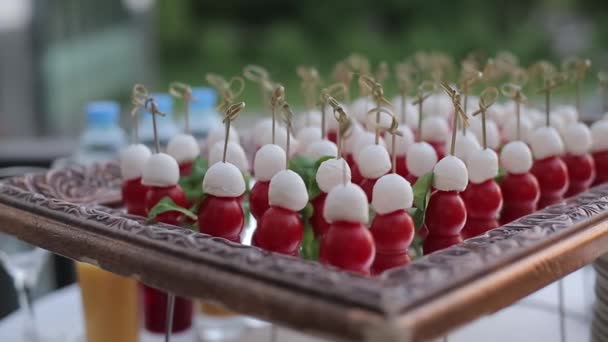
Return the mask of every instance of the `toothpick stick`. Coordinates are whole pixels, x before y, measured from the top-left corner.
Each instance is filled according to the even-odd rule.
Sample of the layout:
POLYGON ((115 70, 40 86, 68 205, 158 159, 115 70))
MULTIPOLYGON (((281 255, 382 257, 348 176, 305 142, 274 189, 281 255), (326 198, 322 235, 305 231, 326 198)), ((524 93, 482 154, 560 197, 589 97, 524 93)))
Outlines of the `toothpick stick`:
POLYGON ((375 144, 378 145, 380 136, 379 135, 380 132, 378 127, 380 123, 380 117, 381 109, 383 105, 389 108, 393 108, 392 103, 384 97, 383 89, 382 85, 374 80, 370 76, 361 75, 360 79, 363 85, 367 87, 370 91, 370 92, 376 103, 376 116, 375 120, 376 124, 375 135, 375 144))
POLYGON ((461 100, 461 95, 456 90, 452 88, 445 82, 441 82, 442 87, 451 98, 455 109, 455 113, 453 119, 453 123, 451 143, 450 154, 455 155, 456 132, 459 119, 462 120, 462 125, 466 127, 468 124, 468 120, 466 115, 463 110, 460 102, 461 100))
POLYGON ((487 144, 486 121, 486 113, 488 108, 493 105, 496 100, 498 96, 498 92, 497 88, 493 87, 489 87, 483 91, 480 97, 479 102, 479 109, 472 114, 474 116, 481 114, 482 118, 482 132, 483 150, 487 149, 487 144))
POLYGON ((271 100, 272 116, 272 144, 275 144, 276 120, 276 111, 277 107, 282 105, 285 100, 285 90, 282 85, 278 84, 274 90, 271 100))
POLYGON ((152 115, 153 123, 153 127, 155 146, 155 152, 160 154, 160 143, 158 137, 156 118, 157 115, 164 116, 166 115, 159 111, 156 103, 154 99, 150 97, 146 88, 141 84, 135 84, 132 93, 132 103, 135 107, 132 111, 132 113, 140 109, 145 109, 148 113, 152 115))
POLYGON ((284 101, 282 107, 283 118, 285 122, 286 128, 286 150, 285 152, 287 157, 286 160, 286 167, 288 170, 289 166, 290 140, 290 139, 292 124, 292 120, 294 115, 289 105, 286 101, 284 101))
POLYGON ((546 116, 546 126, 549 127, 550 125, 550 106, 551 92, 555 89, 561 86, 566 80, 563 74, 554 74, 556 75, 546 76, 544 83, 544 87, 536 92, 545 94, 546 116))
POLYGON ((245 102, 241 102, 234 104, 230 105, 226 111, 223 121, 225 125, 225 133, 223 153, 222 158, 222 162, 226 163, 227 153, 227 148, 229 140, 231 122, 238 117, 239 113, 245 108, 245 102))
POLYGON ((190 135, 190 125, 189 121, 190 111, 190 104, 193 100, 192 95, 192 90, 190 86, 184 83, 176 82, 172 82, 169 87, 169 93, 173 96, 177 98, 185 100, 185 132, 190 135))
POLYGON ((268 100, 268 96, 269 92, 273 91, 273 87, 272 82, 270 79, 268 71, 264 68, 260 66, 256 65, 247 65, 243 70, 243 76, 248 80, 255 83, 259 84, 261 92, 261 97, 264 108, 268 108, 269 101, 268 100))
POLYGON ((423 81, 418 88, 417 95, 417 99, 412 104, 418 106, 418 137, 419 141, 422 141, 422 132, 423 110, 423 102, 432 95, 432 93, 435 89, 435 84, 430 81, 423 81))
POLYGON ((521 103, 526 101, 526 96, 522 93, 521 86, 516 84, 511 83, 507 83, 502 85, 501 89, 501 93, 506 96, 510 98, 515 102, 516 106, 516 134, 517 140, 521 140, 521 113, 520 106, 521 108, 521 103))

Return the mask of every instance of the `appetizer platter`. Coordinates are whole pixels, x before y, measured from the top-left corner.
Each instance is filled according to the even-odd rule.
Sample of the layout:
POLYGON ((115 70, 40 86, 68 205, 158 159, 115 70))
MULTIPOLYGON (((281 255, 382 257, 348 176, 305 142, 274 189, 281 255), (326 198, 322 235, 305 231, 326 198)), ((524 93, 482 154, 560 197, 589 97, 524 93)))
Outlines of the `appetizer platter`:
POLYGON ((297 68, 306 109, 293 109, 282 85, 272 80, 265 69, 252 65, 230 80, 209 73, 205 80, 219 92, 224 125, 200 141, 189 133, 188 105, 196 99, 189 85, 172 83, 168 93, 185 104, 185 129, 162 146, 157 137, 152 147, 139 143, 137 133, 138 116, 151 115, 154 133, 167 108, 141 84, 133 86, 133 143, 124 150, 119 161, 60 169, 13 178, 0 182, 0 229, 51 251, 141 281, 145 290, 144 310, 157 313, 144 316, 146 328, 153 332, 176 331, 191 325, 192 298, 208 299, 233 311, 322 336, 352 340, 419 341, 439 337, 468 322, 505 307, 594 260, 608 250, 608 120, 602 118, 589 125, 581 120, 581 104, 551 106, 552 91, 573 84, 578 88, 591 64, 588 60, 570 59, 559 68, 542 61, 524 69, 511 54, 503 53, 485 62, 467 58, 458 69, 442 54, 429 54, 395 66, 394 79, 400 94, 391 101, 385 97, 384 84, 388 82, 390 68, 384 62, 372 73, 369 62, 357 54, 337 64, 333 75, 336 82, 323 88, 318 70, 308 66, 297 68), (239 98, 248 79, 260 85, 267 113, 249 127, 238 127, 238 117, 247 107, 239 98), (524 91, 537 91, 545 101, 541 107, 525 97, 524 91), (170 305, 177 319, 167 319, 164 308, 170 305), (359 97, 351 99, 352 88, 359 90, 359 97))

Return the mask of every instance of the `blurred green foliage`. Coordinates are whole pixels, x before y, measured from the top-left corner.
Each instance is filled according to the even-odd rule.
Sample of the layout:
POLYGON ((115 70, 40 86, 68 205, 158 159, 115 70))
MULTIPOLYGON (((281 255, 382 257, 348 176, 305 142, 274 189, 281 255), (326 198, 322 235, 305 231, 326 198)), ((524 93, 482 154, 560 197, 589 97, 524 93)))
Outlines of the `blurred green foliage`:
MULTIPOLYGON (((286 86, 288 101, 300 106, 299 82, 294 68, 301 64, 314 65, 320 70, 326 81, 335 62, 354 52, 365 54, 374 64, 380 61, 397 62, 419 50, 437 50, 445 52, 460 60, 473 50, 479 50, 490 57, 500 50, 509 50, 515 53, 524 65, 541 58, 559 62, 559 58, 552 49, 551 38, 543 24, 545 13, 574 13, 592 27, 591 46, 580 54, 586 57, 599 56, 608 44, 608 25, 605 21, 608 5, 605 0, 551 0, 531 1, 521 0, 499 1, 468 0, 454 1, 426 0, 375 0, 287 1, 270 0, 262 1, 238 0, 206 1, 186 0, 181 1, 161 0, 158 7, 162 69, 162 81, 166 84, 171 81, 178 80, 197 85, 203 84, 205 72, 215 72, 229 77, 240 73, 245 65, 252 63, 262 65, 270 71, 272 79, 281 82, 286 86)), ((259 91, 255 85, 249 83, 244 97, 249 107, 260 105, 259 91)), ((389 83, 388 90, 395 89, 389 83)))

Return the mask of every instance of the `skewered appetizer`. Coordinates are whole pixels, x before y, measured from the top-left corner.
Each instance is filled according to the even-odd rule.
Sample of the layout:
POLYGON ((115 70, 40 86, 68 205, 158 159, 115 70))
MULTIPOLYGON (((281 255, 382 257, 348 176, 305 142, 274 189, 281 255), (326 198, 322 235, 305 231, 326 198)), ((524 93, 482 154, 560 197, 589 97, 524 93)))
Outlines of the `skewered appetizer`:
MULTIPOLYGON (((168 154, 161 153, 157 153, 150 156, 145 163, 142 178, 142 184, 149 187, 146 195, 145 204, 147 212, 151 210, 159 201, 166 197, 170 198, 177 206, 183 207, 187 207, 187 200, 185 195, 178 183, 179 179, 179 166, 176 160, 168 154)), ((175 210, 157 214, 156 219, 161 222, 180 226, 183 215, 175 210)))
POLYGON ((341 183, 344 178, 348 183, 351 179, 351 169, 343 158, 333 158, 324 161, 320 164, 316 174, 315 179, 322 193, 311 199, 311 203, 313 207, 313 214, 311 218, 311 223, 313 227, 315 234, 318 238, 323 236, 329 228, 329 223, 325 220, 324 213, 324 208, 327 195, 333 188, 341 183))
POLYGON ((512 141, 504 146, 501 151, 500 158, 500 163, 507 173, 500 184, 503 197, 503 207, 501 212, 500 223, 505 224, 536 211, 539 198, 540 198, 540 187, 536 178, 530 171, 533 164, 532 154, 527 144, 522 141, 512 141))
MULTIPOLYGON (((591 133, 588 127, 582 123, 570 123, 564 130, 562 134, 566 153, 562 158, 567 167, 569 179, 569 186, 565 196, 567 197, 575 195, 588 189, 595 178, 595 165, 594 160, 589 151, 591 147, 592 143, 591 133)), ((565 111, 568 113, 571 111, 565 111)))
POLYGON ((151 154, 149 148, 141 144, 132 144, 125 149, 121 154, 121 171, 123 182, 121 190, 123 202, 129 214, 145 216, 147 212, 145 201, 148 187, 142 184, 142 179, 143 169, 147 160, 151 154))
POLYGON ((537 129, 532 136, 530 143, 535 160, 531 171, 538 180, 541 192, 538 207, 540 209, 552 204, 557 203, 562 200, 569 186, 568 171, 567 166, 560 157, 564 151, 563 143, 557 130, 553 127, 544 126, 537 129))
POLYGON ((592 155, 594 159, 596 175, 594 185, 600 184, 608 181, 608 120, 605 119, 594 123, 591 127, 592 141, 592 155))
POLYGON ((406 162, 408 166, 409 173, 406 179, 412 184, 416 183, 418 178, 432 171, 438 160, 438 158, 434 148, 429 144, 425 142, 419 142, 411 145, 407 152, 406 162))
POLYGON ((186 176, 191 173, 194 160, 200 155, 200 148, 198 143, 192 135, 188 134, 179 134, 171 138, 167 147, 167 153, 173 157, 179 163, 179 168, 180 176, 186 176))
POLYGON ((422 128, 421 139, 425 141, 431 145, 435 150, 437 154, 438 159, 442 159, 446 154, 446 142, 449 135, 450 130, 447 122, 444 118, 437 116, 430 116, 432 117, 425 118, 422 122, 422 128))
POLYGON ((260 148, 256 153, 254 163, 254 173, 256 178, 256 182, 251 190, 249 198, 252 216, 258 221, 270 206, 268 197, 270 181, 274 175, 285 169, 286 161, 286 156, 284 150, 277 145, 269 144, 260 148))

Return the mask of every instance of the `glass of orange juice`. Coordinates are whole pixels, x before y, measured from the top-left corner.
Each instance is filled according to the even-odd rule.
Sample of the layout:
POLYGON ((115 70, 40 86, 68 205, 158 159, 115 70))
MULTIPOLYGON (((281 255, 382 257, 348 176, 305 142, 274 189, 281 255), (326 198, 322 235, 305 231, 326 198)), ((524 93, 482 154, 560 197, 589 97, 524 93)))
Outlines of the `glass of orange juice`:
POLYGON ((139 333, 138 314, 138 288, 135 280, 111 273, 89 264, 76 262, 76 268, 81 291, 86 332, 86 342, 137 342, 139 333))

